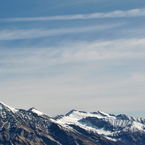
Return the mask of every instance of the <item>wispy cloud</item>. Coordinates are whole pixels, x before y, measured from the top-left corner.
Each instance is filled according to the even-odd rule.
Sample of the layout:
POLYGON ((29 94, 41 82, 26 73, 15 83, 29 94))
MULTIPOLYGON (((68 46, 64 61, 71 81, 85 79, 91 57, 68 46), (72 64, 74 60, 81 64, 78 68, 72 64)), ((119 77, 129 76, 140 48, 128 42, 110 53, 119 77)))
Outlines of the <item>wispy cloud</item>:
POLYGON ((56 36, 68 34, 73 34, 89 32, 94 32, 95 30, 95 32, 104 30, 109 29, 116 28, 120 26, 124 25, 124 23, 117 23, 119 24, 100 25, 84 27, 69 28, 57 29, 49 29, 51 30, 45 29, 38 29, 22 30, 1 30, 0 33, 0 40, 9 40, 22 39, 26 39, 37 38, 49 36, 56 36))
POLYGON ((30 69, 31 71, 29 72, 38 72, 36 71, 42 72, 43 70, 39 68, 43 67, 43 68, 62 64, 73 63, 90 62, 95 61, 93 62, 102 61, 111 61, 123 59, 128 59, 132 60, 133 59, 144 58, 145 54, 144 47, 145 43, 145 39, 126 39, 128 40, 121 39, 123 40, 105 41, 101 41, 85 42, 87 41, 79 42, 65 42, 65 44, 61 44, 61 43, 57 46, 48 47, 44 48, 31 48, 23 49, 19 48, 15 49, 15 51, 8 53, 8 51, 6 50, 1 51, 0 58, 1 65, 3 65, 3 67, 1 67, 1 72, 5 73, 9 73, 11 72, 6 70, 9 70, 19 72, 21 73, 30 69))
POLYGON ((145 43, 145 39, 126 39, 128 40, 123 39, 118 40, 108 41, 100 41, 88 42, 84 42, 73 44, 71 44, 71 43, 65 46, 63 46, 63 49, 58 49, 61 50, 61 53, 59 53, 60 55, 51 59, 52 60, 55 62, 56 61, 60 63, 73 62, 78 62, 83 61, 81 62, 88 61, 94 61, 103 60, 101 61, 109 60, 124 59, 126 58, 131 59, 144 57, 145 55, 144 47, 145 43), (62 51, 63 50, 63 53, 62 51))
POLYGON ((46 21, 63 20, 68 20, 85 19, 89 19, 106 18, 112 18, 129 17, 140 17, 145 16, 145 8, 141 8, 143 9, 133 9, 125 11, 118 10, 110 12, 104 13, 99 13, 83 14, 67 15, 54 16, 44 17, 38 17, 22 18, 14 18, 0 19, 1 22, 6 21, 13 22, 30 21, 46 21))

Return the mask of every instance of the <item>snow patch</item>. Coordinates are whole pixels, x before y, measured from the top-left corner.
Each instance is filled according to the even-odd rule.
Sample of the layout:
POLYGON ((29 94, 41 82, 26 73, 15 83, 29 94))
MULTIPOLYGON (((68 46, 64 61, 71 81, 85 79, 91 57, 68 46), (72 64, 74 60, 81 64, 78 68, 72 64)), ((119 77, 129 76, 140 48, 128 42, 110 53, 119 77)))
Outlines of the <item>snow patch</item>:
POLYGON ((114 139, 110 137, 105 136, 105 138, 108 138, 106 139, 111 140, 115 142, 118 140, 116 139, 114 139))
POLYGON ((131 130, 136 131, 140 130, 143 131, 145 130, 143 129, 145 126, 138 122, 133 121, 131 128, 131 130))

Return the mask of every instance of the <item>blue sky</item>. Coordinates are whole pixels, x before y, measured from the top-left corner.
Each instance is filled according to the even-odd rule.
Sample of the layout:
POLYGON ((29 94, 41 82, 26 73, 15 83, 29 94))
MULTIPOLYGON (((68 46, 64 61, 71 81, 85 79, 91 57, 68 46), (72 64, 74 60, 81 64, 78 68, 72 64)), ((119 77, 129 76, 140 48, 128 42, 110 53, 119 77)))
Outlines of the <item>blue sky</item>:
POLYGON ((1 101, 13 107, 27 109, 33 106, 39 110, 50 115, 63 114, 73 109, 88 111, 103 111, 107 113, 114 113, 118 114, 123 113, 134 116, 145 117, 144 100, 145 102, 145 68, 144 64, 145 60, 145 8, 145 1, 141 0, 115 1, 117 0, 81 0, 63 1, 58 0, 50 1, 46 0, 24 1, 9 0, 1 1, 0 10, 0 91, 1 101))

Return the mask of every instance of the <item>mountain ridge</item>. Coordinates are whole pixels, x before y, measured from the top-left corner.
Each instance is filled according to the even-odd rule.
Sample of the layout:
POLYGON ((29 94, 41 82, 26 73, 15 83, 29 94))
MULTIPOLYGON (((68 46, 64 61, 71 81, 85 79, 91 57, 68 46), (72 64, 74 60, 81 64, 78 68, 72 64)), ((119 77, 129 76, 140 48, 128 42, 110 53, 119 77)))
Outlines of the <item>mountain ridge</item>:
POLYGON ((128 116, 124 114, 116 115, 112 114, 108 114, 100 111, 94 112, 88 112, 82 111, 72 110, 64 115, 59 115, 55 117, 48 116, 48 115, 38 110, 33 107, 27 110, 23 109, 16 109, 5 104, 0 101, 0 144, 13 145, 23 144, 34 145, 76 145, 128 145, 126 144, 133 145, 143 145, 145 142, 145 118, 139 118, 128 116))

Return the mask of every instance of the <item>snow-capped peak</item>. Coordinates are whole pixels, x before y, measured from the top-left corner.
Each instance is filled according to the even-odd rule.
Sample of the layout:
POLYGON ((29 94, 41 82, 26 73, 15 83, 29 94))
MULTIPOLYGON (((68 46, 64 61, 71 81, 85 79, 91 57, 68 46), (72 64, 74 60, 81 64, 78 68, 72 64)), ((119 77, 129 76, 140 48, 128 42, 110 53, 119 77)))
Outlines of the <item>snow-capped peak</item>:
POLYGON ((99 115, 106 117, 104 116, 108 116, 109 118, 110 115, 101 111, 96 112, 99 114, 101 114, 99 115))
POLYGON ((19 110, 17 109, 16 109, 5 104, 1 102, 0 103, 0 110, 2 110, 4 108, 2 107, 7 108, 14 113, 15 113, 19 110))
POLYGON ((38 116, 42 116, 45 115, 45 114, 39 111, 33 107, 28 110, 30 111, 38 115, 38 116))
POLYGON ((95 117, 100 118, 113 117, 108 114, 100 111, 96 112, 92 112, 78 111, 73 109, 73 110, 70 111, 70 112, 65 115, 65 117, 77 118, 78 120, 86 117, 95 117))

